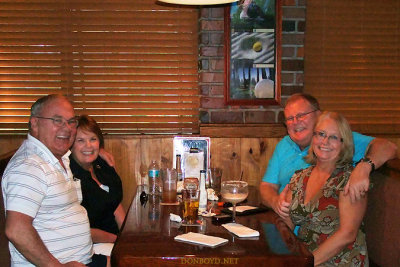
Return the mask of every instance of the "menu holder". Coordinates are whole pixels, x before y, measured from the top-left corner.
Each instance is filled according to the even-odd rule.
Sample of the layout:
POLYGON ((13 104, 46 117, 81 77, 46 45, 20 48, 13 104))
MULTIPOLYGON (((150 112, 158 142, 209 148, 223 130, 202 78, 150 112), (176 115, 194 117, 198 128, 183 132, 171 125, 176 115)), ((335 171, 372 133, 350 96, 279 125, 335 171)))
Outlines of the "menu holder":
MULTIPOLYGON (((255 214, 265 212, 272 209, 267 207, 262 205, 263 206, 236 206, 236 216, 243 216, 255 214)), ((228 214, 232 214, 232 207, 228 208, 226 208, 221 210, 221 212, 228 214)))
POLYGON ((177 241, 179 241, 192 244, 201 245, 212 247, 214 247, 225 244, 229 241, 228 240, 223 238, 201 234, 199 233, 190 232, 185 234, 179 235, 174 238, 177 241))

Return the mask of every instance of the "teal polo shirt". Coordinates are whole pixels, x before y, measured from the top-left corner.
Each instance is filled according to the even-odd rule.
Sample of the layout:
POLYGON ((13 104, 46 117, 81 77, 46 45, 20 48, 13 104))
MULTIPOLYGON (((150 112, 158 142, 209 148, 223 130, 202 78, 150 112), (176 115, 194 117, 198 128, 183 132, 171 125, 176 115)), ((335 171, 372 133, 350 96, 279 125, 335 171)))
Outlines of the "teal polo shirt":
MULTIPOLYGON (((305 162, 304 157, 308 154, 309 146, 302 151, 297 144, 291 140, 291 138, 287 135, 278 143, 270 160, 266 171, 261 181, 279 185, 279 194, 289 182, 295 171, 306 168, 311 165, 305 162)), ((353 140, 355 147, 355 151, 353 157, 353 164, 359 161, 364 156, 369 144, 374 138, 372 137, 353 132, 353 140)))

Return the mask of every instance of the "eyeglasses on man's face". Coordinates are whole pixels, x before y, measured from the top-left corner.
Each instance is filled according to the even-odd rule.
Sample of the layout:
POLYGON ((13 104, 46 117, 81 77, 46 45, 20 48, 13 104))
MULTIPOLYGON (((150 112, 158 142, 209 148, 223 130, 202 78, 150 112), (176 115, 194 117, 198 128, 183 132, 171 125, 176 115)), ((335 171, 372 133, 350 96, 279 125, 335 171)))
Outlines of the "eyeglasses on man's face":
POLYGON ((303 113, 299 113, 294 116, 290 116, 285 119, 285 122, 288 123, 293 123, 295 118, 297 121, 305 119, 306 116, 312 113, 317 111, 318 110, 313 110, 308 112, 303 113))
POLYGON ((313 134, 314 137, 317 138, 318 141, 322 141, 326 139, 327 138, 329 142, 333 144, 334 143, 336 144, 341 143, 343 142, 343 138, 339 138, 338 136, 334 135, 329 135, 329 136, 323 131, 314 131, 313 134))
POLYGON ((67 124, 72 128, 77 128, 79 123, 77 117, 72 118, 68 120, 62 117, 55 117, 51 118, 49 117, 33 116, 40 119, 45 119, 52 120, 54 126, 61 127, 67 124))

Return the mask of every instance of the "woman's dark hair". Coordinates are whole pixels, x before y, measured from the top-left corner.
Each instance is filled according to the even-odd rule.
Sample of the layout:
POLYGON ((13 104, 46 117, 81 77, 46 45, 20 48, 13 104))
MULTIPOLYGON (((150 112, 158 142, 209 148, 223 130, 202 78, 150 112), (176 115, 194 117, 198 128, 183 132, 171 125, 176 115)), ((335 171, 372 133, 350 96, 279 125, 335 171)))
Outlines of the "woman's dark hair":
POLYGON ((80 129, 84 131, 92 132, 93 133, 98 137, 100 144, 100 148, 104 148, 104 140, 101 129, 100 128, 96 121, 94 119, 87 115, 82 115, 78 117, 78 129, 80 129))

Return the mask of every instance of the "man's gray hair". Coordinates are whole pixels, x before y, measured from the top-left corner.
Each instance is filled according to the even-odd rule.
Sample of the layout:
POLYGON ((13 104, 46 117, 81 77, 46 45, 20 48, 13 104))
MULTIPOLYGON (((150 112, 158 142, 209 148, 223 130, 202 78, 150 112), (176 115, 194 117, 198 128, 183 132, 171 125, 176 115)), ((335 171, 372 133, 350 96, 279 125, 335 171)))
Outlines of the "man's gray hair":
POLYGON ((309 94, 303 93, 298 93, 291 95, 287 100, 285 106, 286 107, 287 105, 300 99, 307 101, 314 110, 320 110, 320 108, 318 100, 313 96, 309 94))
MULTIPOLYGON (((42 111, 43 107, 48 103, 56 99, 64 99, 71 103, 71 105, 72 105, 71 101, 66 97, 62 95, 58 94, 49 94, 51 95, 44 96, 38 99, 31 107, 31 112, 30 117, 39 116, 42 111)), ((28 123, 29 128, 29 132, 31 129, 31 124, 29 119, 29 125, 28 123)))
POLYGON ((38 116, 41 112, 44 106, 49 102, 56 99, 65 99, 69 102, 70 102, 65 96, 58 94, 51 94, 46 96, 45 96, 38 99, 31 107, 31 116, 38 116))

